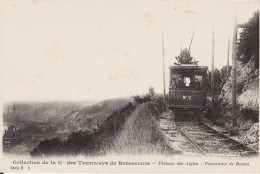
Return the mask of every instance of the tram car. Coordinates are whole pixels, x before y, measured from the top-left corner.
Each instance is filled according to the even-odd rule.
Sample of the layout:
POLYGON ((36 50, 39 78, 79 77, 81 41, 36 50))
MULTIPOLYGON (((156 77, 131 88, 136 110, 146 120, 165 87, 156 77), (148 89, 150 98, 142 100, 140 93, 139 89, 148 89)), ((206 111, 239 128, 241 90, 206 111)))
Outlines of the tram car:
POLYGON ((168 108, 174 111, 177 109, 180 110, 196 110, 200 111, 204 109, 205 109, 207 93, 206 80, 208 67, 206 66, 201 66, 190 64, 180 64, 182 65, 171 66, 169 67, 170 71, 170 84, 168 100, 168 108))

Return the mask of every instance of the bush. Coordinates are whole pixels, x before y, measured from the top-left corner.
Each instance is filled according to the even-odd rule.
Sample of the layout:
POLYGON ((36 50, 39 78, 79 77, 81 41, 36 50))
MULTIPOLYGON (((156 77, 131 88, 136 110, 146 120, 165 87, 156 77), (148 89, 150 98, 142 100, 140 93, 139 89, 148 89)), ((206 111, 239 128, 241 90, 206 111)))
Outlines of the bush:
POLYGON ((46 140, 42 141, 38 144, 36 148, 32 149, 34 150, 30 152, 31 157, 32 156, 36 156, 51 155, 59 155, 61 153, 60 150, 61 148, 62 150, 63 143, 61 139, 62 138, 57 137, 55 138, 51 140, 46 140))
POLYGON ((91 132, 87 131, 81 132, 83 131, 77 131, 79 132, 74 132, 69 136, 67 141, 64 144, 63 150, 72 154, 77 154, 82 152, 82 149, 84 149, 84 153, 90 153, 95 151, 94 144, 94 136, 91 132))
POLYGON ((240 81, 242 82, 238 82, 237 85, 237 93, 238 95, 242 94, 243 90, 245 84, 244 81, 240 81))
POLYGON ((241 113, 243 117, 247 119, 251 119, 252 121, 256 123, 257 122, 259 122, 259 112, 256 112, 250 109, 246 108, 245 109, 241 109, 241 113))
POLYGON ((239 131, 238 127, 230 127, 229 129, 228 127, 229 134, 232 136, 237 136, 239 132, 239 131))
POLYGON ((151 98, 153 98, 149 95, 147 94, 143 96, 135 95, 137 96, 133 96, 134 102, 136 104, 140 104, 146 102, 151 101, 151 98))
POLYGON ((259 69, 259 12, 255 12, 253 17, 245 24, 239 26, 244 29, 243 30, 240 35, 240 41, 238 44, 238 60, 245 64, 246 63, 251 59, 253 59, 255 62, 255 68, 259 69))

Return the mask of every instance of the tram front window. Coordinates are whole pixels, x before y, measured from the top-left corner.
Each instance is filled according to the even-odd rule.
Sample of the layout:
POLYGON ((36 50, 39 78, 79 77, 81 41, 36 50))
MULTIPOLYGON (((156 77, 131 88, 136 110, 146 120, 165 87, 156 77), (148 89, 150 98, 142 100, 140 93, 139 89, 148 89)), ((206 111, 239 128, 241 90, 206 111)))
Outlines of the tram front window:
POLYGON ((184 77, 184 83, 186 87, 189 87, 191 82, 191 78, 189 77, 184 77))
POLYGON ((178 77, 177 88, 180 89, 181 89, 185 87, 185 83, 183 81, 183 77, 181 76, 178 77))
POLYGON ((201 89, 202 81, 202 76, 198 75, 195 75, 195 80, 193 88, 196 90, 200 90, 201 89))

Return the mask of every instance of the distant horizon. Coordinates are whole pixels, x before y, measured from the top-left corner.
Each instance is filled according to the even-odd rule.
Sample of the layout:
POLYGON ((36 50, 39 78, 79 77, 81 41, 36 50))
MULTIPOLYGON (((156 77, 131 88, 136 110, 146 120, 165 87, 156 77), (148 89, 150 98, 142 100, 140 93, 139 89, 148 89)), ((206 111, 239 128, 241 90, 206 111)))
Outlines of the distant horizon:
MULTIPOLYGON (((24 101, 20 100, 8 101, 4 101, 4 103, 2 104, 7 105, 5 104, 13 105, 13 103, 17 104, 26 103, 52 103, 56 102, 67 103, 81 103, 88 102, 97 103, 108 100, 121 99, 127 98, 131 98, 134 96, 121 96, 123 97, 109 98, 97 100, 65 100, 67 99, 63 100, 44 100, 40 101, 32 100, 25 101, 24 99, 24 101)), ((162 95, 162 93, 157 93, 160 95, 162 95)))

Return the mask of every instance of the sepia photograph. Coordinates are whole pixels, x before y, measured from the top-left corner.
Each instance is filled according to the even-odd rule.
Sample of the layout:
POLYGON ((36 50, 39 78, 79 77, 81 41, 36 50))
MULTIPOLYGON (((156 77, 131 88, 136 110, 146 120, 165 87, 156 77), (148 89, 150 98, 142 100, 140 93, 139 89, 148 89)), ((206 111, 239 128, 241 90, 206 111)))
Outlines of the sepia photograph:
POLYGON ((0 172, 170 172, 260 172, 259 157, 259 1, 170 1, 166 0, 142 1, 128 1, 40 0, 9 0, 0 2, 0 99, 2 116, 0 120, 2 138, 1 166, 0 172))

